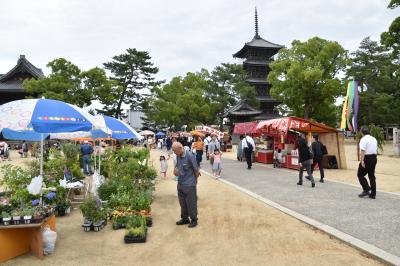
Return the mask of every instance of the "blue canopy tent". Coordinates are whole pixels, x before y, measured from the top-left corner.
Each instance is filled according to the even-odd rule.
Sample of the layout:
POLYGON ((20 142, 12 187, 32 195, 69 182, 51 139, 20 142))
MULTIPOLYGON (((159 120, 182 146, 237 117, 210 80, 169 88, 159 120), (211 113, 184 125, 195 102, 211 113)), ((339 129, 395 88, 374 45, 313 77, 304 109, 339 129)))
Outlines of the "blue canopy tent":
POLYGON ((160 131, 156 133, 155 136, 158 137, 162 137, 166 136, 166 134, 160 131))
POLYGON ((11 130, 13 129, 4 128, 2 131, 3 136, 5 139, 14 140, 36 141, 41 141, 45 139, 50 135, 48 134, 38 133, 32 130, 11 130))

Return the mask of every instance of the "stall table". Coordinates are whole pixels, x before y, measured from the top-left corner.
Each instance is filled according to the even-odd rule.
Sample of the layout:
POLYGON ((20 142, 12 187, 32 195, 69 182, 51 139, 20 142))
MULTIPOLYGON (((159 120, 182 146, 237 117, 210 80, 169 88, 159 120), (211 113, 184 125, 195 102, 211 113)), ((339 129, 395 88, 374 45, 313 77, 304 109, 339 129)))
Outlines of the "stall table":
POLYGON ((260 150, 258 151, 257 152, 257 156, 256 161, 260 163, 271 164, 273 163, 273 151, 269 150, 260 150))
POLYGON ((0 226, 0 263, 4 262, 8 260, 23 254, 30 252, 38 258, 43 260, 43 245, 42 230, 45 226, 49 226, 54 232, 56 229, 56 219, 54 214, 46 219, 40 223, 23 224, 17 225, 0 226))

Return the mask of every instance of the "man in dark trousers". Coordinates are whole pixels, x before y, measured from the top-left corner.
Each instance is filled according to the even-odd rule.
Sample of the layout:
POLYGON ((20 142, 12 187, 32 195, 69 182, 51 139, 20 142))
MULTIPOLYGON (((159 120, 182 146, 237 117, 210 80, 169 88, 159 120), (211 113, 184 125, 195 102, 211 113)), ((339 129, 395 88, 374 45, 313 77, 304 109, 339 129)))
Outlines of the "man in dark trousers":
POLYGON ((91 155, 93 153, 93 149, 92 145, 90 145, 88 141, 84 141, 80 148, 82 156, 82 158, 83 170, 85 175, 89 175, 92 174, 90 163, 91 155))
POLYGON ((362 132, 363 136, 361 139, 359 144, 360 148, 360 163, 358 169, 357 175, 360 183, 364 191, 358 196, 361 197, 369 196, 369 198, 375 199, 376 195, 376 184, 375 169, 377 162, 377 139, 370 135, 368 128, 363 128, 361 132, 362 132), (370 183, 369 185, 368 182, 365 177, 367 173, 370 183))
POLYGON ((181 219, 175 223, 177 225, 182 225, 189 224, 188 227, 191 228, 196 227, 198 222, 197 213, 197 179, 200 174, 198 166, 195 155, 191 152, 185 150, 182 144, 178 142, 174 142, 172 145, 172 149, 176 156, 177 157, 176 166, 174 170, 174 175, 179 177, 178 182, 177 189, 179 201, 181 209, 181 219))
POLYGON ((242 141, 242 147, 244 155, 246 159, 247 165, 247 169, 250 170, 252 166, 252 154, 255 149, 255 143, 252 137, 246 134, 242 141))
POLYGON ((314 142, 312 144, 313 158, 313 162, 311 168, 311 173, 313 173, 315 165, 318 164, 318 165, 320 172, 320 182, 323 183, 324 181, 324 171, 322 162, 323 156, 323 145, 319 140, 319 139, 318 135, 314 135, 313 138, 314 138, 314 142))
POLYGON ((296 185, 302 185, 303 183, 303 173, 304 169, 306 170, 308 175, 307 179, 311 181, 312 188, 313 187, 315 187, 315 184, 313 176, 311 172, 311 167, 313 160, 312 161, 312 156, 311 154, 305 138, 303 135, 298 136, 297 145, 299 160, 299 167, 300 165, 299 172, 299 181, 296 185))

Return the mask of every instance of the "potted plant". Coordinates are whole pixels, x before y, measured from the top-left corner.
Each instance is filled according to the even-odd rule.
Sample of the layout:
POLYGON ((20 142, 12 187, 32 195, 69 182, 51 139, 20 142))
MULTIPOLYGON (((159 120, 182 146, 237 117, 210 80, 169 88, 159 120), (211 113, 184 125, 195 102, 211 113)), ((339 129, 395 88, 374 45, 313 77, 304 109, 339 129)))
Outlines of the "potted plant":
POLYGON ((3 211, 1 214, 2 220, 4 225, 6 225, 6 226, 10 224, 11 216, 8 212, 3 211))
POLYGON ((125 244, 126 243, 142 243, 146 242, 146 231, 144 226, 139 226, 141 227, 137 227, 129 228, 126 233, 124 237, 125 244))
POLYGON ((42 221, 44 217, 44 209, 40 206, 36 206, 33 211, 33 222, 38 223, 42 222, 42 221))
POLYGON ((107 213, 106 209, 100 208, 98 208, 97 211, 96 215, 93 218, 93 227, 94 231, 98 232, 99 231, 104 227, 106 223, 107 213))
POLYGON ((16 225, 20 224, 21 216, 21 210, 17 209, 14 209, 11 213, 12 218, 14 225, 16 225))
POLYGON ((103 228, 106 223, 107 214, 107 210, 103 208, 101 208, 101 204, 99 200, 93 197, 90 197, 86 199, 80 207, 84 218, 84 223, 82 226, 84 227, 84 231, 87 232, 91 230, 99 231, 103 228))
POLYGON ((65 199, 62 201, 57 202, 56 209, 57 216, 65 216, 65 213, 66 215, 68 209, 70 208, 70 204, 69 200, 65 199))
POLYGON ((22 213, 25 224, 30 224, 32 219, 32 216, 34 212, 32 208, 28 207, 27 207, 23 209, 22 213))
POLYGON ((114 211, 112 219, 112 228, 115 230, 123 228, 127 227, 126 226, 127 218, 128 218, 127 214, 125 212, 115 211, 114 211))

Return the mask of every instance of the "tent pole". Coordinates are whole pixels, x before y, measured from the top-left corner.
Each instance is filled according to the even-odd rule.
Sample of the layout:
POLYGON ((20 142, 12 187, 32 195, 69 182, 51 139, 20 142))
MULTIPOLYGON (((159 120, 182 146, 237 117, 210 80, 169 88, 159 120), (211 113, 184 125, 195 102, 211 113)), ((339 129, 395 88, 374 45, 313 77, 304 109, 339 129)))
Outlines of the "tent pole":
POLYGON ((339 163, 340 167, 339 169, 343 168, 342 167, 341 158, 340 152, 339 137, 338 132, 336 132, 337 145, 338 153, 339 163))
POLYGON ((41 133, 41 148, 40 163, 40 174, 43 178, 43 154, 44 146, 43 133, 41 133))

